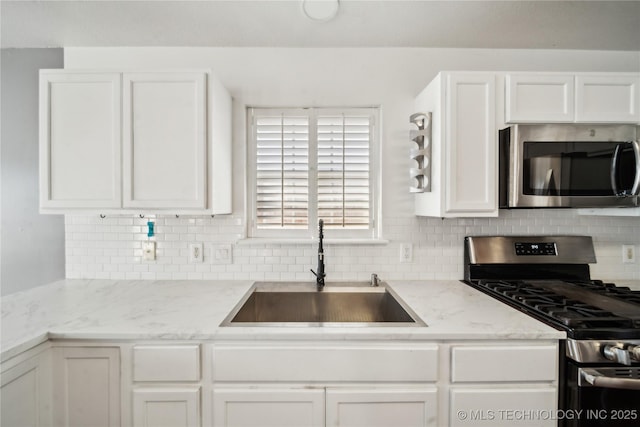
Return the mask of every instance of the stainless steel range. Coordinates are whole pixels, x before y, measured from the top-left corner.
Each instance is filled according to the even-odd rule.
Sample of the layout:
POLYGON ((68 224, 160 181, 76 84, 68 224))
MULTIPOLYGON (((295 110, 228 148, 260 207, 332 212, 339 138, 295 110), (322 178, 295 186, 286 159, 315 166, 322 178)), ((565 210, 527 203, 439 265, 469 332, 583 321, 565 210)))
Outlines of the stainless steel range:
POLYGON ((502 301, 558 329, 566 331, 568 337, 560 345, 559 366, 560 372, 559 409, 598 411, 586 416, 564 421, 564 426, 640 426, 640 292, 590 278, 589 264, 596 262, 592 239, 585 236, 478 236, 465 238, 465 283, 502 301))

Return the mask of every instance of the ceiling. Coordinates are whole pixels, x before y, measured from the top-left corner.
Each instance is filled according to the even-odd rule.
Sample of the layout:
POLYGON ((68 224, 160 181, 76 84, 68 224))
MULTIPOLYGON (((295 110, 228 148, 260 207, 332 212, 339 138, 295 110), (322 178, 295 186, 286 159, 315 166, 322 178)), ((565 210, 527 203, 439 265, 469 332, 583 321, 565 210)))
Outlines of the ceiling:
POLYGON ((169 1, 163 0, 141 1, 132 0, 118 1, 58 1, 2 0, 0 4, 1 47, 31 48, 36 47, 147 46, 270 47, 411 47, 571 49, 640 51, 640 1, 572 1, 558 0, 536 1, 466 1, 340 0, 340 8, 335 18, 327 22, 312 21, 303 15, 301 0, 249 0, 169 1))

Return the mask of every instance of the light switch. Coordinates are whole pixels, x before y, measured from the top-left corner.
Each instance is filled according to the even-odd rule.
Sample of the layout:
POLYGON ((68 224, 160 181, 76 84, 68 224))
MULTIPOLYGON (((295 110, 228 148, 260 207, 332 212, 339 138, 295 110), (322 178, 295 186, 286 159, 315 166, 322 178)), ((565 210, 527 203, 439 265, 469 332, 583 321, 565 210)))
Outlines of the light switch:
POLYGON ((221 244, 219 245, 212 245, 212 264, 232 264, 232 244, 221 244))

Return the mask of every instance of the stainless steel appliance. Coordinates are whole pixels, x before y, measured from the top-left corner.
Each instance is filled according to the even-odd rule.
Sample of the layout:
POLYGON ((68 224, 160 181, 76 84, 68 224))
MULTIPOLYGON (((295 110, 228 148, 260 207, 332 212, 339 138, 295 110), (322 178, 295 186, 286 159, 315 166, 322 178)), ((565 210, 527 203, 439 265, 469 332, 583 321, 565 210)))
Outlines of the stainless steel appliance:
POLYGON ((631 125, 516 125, 499 131, 500 208, 568 208, 591 207, 632 207, 638 205, 640 189, 640 143, 638 139, 638 127, 631 125))
POLYGON ((584 411, 582 416, 560 421, 561 426, 640 426, 640 292, 590 278, 589 263, 596 263, 592 239, 584 236, 483 236, 466 238, 464 255, 465 283, 538 319, 560 330, 566 331, 567 339, 561 342, 559 358, 559 410, 584 411))

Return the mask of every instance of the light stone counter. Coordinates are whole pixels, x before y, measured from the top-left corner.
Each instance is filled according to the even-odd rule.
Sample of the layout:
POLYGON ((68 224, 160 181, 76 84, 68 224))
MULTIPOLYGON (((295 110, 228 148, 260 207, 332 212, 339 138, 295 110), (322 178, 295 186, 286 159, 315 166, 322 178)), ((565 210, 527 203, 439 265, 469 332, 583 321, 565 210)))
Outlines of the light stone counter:
POLYGON ((289 340, 447 340, 494 339, 562 339, 566 335, 458 281, 390 281, 389 284, 406 303, 427 323, 428 327, 252 327, 219 327, 220 323, 251 287, 252 281, 123 281, 101 280, 63 280, 54 283, 4 297, 2 301, 2 318, 1 357, 3 361, 48 339, 136 340, 253 340, 266 339, 289 340))
POLYGON ((618 286, 625 286, 630 288, 631 290, 640 291, 640 280, 609 280, 604 282, 610 282, 614 283, 618 286))

